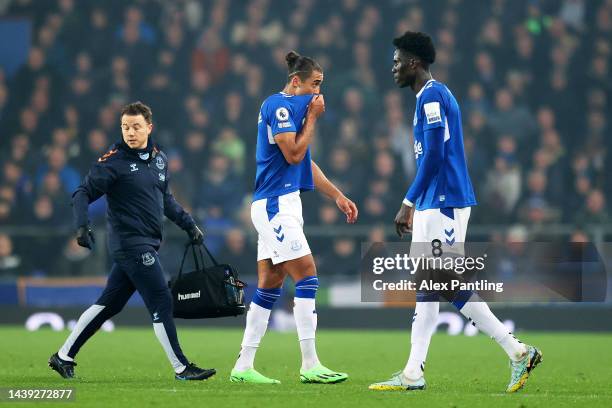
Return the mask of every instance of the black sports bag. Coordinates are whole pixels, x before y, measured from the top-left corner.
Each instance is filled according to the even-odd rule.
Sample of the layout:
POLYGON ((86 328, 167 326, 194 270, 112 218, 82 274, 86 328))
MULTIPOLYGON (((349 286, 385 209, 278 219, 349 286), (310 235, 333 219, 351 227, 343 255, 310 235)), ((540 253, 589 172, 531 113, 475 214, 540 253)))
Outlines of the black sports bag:
POLYGON ((245 314, 244 295, 243 289, 246 285, 238 279, 238 275, 235 269, 229 264, 219 264, 204 244, 200 245, 186 244, 178 275, 168 283, 173 297, 173 316, 177 318, 191 319, 225 317, 245 314), (192 251, 195 265, 195 270, 183 274, 183 267, 190 247, 192 251), (202 247, 214 265, 205 268, 202 247))

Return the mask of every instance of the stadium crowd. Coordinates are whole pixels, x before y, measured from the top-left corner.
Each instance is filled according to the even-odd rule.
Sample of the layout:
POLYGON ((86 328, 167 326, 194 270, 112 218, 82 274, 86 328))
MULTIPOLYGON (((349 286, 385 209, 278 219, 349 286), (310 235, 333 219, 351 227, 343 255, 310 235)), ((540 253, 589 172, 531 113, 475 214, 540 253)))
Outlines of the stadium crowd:
MULTIPOLYGON (((15 73, 0 72, 0 232, 0 250, 0 276, 28 275, 105 274, 72 239, 70 197, 91 164, 121 137, 118 113, 123 104, 138 99, 153 107, 154 137, 169 155, 172 187, 177 200, 197 215, 205 229, 224 232, 207 237, 211 248, 246 273, 254 273, 255 245, 249 212, 253 182, 257 113, 264 98, 282 89, 286 78, 285 53, 292 49, 315 58, 325 68, 326 111, 313 146, 313 156, 327 174, 361 207, 359 224, 372 226, 368 238, 383 240, 416 170, 411 135, 414 93, 396 88, 391 78, 392 38, 408 29, 432 33, 438 52, 432 71, 435 78, 447 84, 459 101, 463 114, 466 151, 479 206, 472 213, 472 224, 530 225, 569 224, 577 226, 576 239, 589 239, 579 231, 591 224, 608 224, 612 182, 605 169, 610 167, 612 138, 604 136, 610 129, 612 86, 610 71, 612 48, 612 0, 502 0, 486 1, 448 0, 421 1, 411 0, 294 0, 194 1, 107 0, 102 3, 91 0, 0 0, 0 17, 32 21, 32 42, 27 59, 15 73), (14 233, 29 226, 48 227, 49 234, 14 233)), ((340 235, 310 240, 320 268, 335 274, 355 274, 361 237, 340 235)), ((345 221, 334 205, 316 194, 304 195, 304 215, 307 225, 339 226, 345 221)), ((90 207, 95 229, 104 227, 104 199, 90 207)))

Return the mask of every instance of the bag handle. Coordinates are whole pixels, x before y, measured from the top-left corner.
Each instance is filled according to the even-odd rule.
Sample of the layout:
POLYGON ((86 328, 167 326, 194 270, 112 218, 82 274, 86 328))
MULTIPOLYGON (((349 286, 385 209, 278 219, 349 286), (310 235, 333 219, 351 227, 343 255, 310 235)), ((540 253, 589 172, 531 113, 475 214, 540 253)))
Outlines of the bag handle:
MULTIPOLYGON (((202 256, 201 249, 203 247, 206 253, 212 262, 214 266, 218 266, 219 265, 218 263, 209 250, 206 245, 202 242, 202 244, 198 246, 199 251, 200 249, 200 253, 202 256)), ((203 257, 203 256, 201 258, 203 263, 204 258, 203 257)))
POLYGON ((191 247, 196 268, 196 270, 200 271, 200 263, 201 263, 203 271, 205 268, 204 255, 202 252, 202 246, 206 253, 212 262, 215 267, 218 263, 203 242, 201 245, 191 244, 193 243, 186 243, 184 252, 179 270, 178 278, 181 279, 184 264, 189 248, 191 247), (196 247, 200 256, 200 262, 198 261, 198 257, 196 251, 196 247))

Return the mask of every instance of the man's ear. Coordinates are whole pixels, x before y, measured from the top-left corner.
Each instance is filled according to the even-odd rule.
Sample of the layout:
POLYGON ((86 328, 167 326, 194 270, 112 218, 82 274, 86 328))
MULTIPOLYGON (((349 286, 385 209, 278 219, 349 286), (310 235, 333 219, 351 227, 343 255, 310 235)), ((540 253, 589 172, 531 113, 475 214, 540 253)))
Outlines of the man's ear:
POLYGON ((300 86, 300 82, 301 82, 298 76, 299 75, 294 75, 291 79, 291 83, 292 87, 297 88, 300 86))

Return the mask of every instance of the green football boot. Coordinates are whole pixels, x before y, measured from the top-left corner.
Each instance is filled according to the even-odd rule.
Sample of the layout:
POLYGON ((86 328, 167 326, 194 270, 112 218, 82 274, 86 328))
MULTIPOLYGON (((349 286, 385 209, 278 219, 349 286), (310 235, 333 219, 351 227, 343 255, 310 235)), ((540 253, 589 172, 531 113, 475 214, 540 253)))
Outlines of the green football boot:
POLYGON ((280 384, 280 381, 275 379, 270 378, 263 375, 253 368, 251 368, 244 371, 240 371, 233 369, 230 376, 230 381, 234 383, 240 383, 263 384, 280 384))
POLYGON ((523 387, 531 372, 542 360, 542 353, 536 348, 532 346, 527 346, 527 353, 520 361, 510 361, 511 373, 511 379, 506 390, 509 394, 517 391, 523 387))
POLYGON ((300 370, 300 381, 303 383, 308 383, 331 384, 342 382, 348 379, 348 374, 345 373, 335 372, 327 368, 320 363, 308 370, 300 370))

